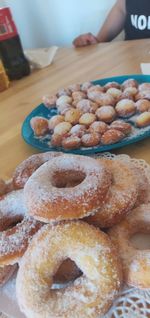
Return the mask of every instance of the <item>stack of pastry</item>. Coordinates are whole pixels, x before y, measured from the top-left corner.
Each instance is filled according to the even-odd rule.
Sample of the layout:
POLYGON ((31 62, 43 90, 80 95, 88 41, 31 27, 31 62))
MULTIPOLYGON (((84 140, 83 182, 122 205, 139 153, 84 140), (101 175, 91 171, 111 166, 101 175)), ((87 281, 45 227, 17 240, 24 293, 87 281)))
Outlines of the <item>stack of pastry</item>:
POLYGON ((0 250, 1 282, 5 283, 18 263, 19 267, 16 284, 18 301, 21 311, 28 317, 40 318, 45 317, 53 317, 75 318, 79 317, 98 318, 105 314, 113 302, 122 286, 122 282, 142 288, 150 288, 150 265, 149 261, 150 251, 138 251, 131 244, 130 237, 139 230, 150 234, 150 214, 149 181, 144 171, 139 169, 131 162, 126 163, 118 159, 113 160, 104 158, 97 159, 81 156, 67 155, 60 153, 47 152, 42 154, 33 155, 19 165, 13 174, 12 182, 8 184, 1 180, 0 214, 1 221, 0 250), (69 283, 62 289, 54 289, 53 282, 69 283))

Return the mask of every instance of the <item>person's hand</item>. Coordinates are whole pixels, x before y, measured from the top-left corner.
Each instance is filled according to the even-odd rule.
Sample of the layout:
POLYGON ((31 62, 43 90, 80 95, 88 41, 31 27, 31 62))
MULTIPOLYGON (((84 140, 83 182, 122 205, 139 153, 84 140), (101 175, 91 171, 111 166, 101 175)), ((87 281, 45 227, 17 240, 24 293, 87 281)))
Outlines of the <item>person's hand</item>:
POLYGON ((91 33, 87 33, 82 35, 81 35, 74 39, 73 44, 75 47, 79 47, 86 46, 98 43, 98 41, 96 37, 91 33))

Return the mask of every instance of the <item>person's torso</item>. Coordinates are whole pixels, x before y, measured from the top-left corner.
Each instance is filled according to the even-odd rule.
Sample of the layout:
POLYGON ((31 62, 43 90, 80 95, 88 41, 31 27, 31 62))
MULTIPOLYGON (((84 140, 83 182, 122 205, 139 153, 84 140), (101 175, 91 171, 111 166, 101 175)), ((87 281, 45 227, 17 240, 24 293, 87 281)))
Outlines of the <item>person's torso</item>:
POLYGON ((126 12, 125 31, 125 38, 126 40, 139 39, 146 38, 150 38, 150 0, 126 0, 126 12))

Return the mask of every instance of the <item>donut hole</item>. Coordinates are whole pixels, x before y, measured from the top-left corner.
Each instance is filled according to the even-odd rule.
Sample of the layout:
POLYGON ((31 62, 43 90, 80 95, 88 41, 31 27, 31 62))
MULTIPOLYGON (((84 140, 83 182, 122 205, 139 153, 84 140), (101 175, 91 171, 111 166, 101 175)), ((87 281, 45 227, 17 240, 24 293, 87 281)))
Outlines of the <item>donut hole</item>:
POLYGON ((56 286, 54 287, 57 288, 57 286, 56 284, 60 284, 58 287, 60 288, 64 288, 66 284, 68 284, 73 283, 76 279, 82 275, 82 273, 80 269, 78 267, 74 261, 69 258, 68 258, 62 262, 57 270, 57 271, 53 277, 53 281, 56 286))
POLYGON ((141 250, 145 250, 150 249, 150 233, 143 233, 139 231, 139 232, 133 234, 130 238, 130 242, 134 248, 141 250))
POLYGON ((51 182, 54 187, 59 188, 65 188, 74 187, 78 185, 83 182, 84 178, 85 180, 86 175, 85 173, 81 171, 69 170, 57 170, 56 172, 55 170, 52 176, 51 182))

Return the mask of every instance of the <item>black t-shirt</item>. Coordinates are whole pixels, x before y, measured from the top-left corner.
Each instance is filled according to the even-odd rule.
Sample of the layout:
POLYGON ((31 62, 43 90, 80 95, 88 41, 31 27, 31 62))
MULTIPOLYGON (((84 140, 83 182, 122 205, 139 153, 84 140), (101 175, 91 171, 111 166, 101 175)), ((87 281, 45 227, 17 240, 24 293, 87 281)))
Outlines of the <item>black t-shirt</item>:
POLYGON ((125 30, 125 39, 128 40, 139 39, 146 38, 150 38, 150 0, 126 0, 126 11, 125 30))

